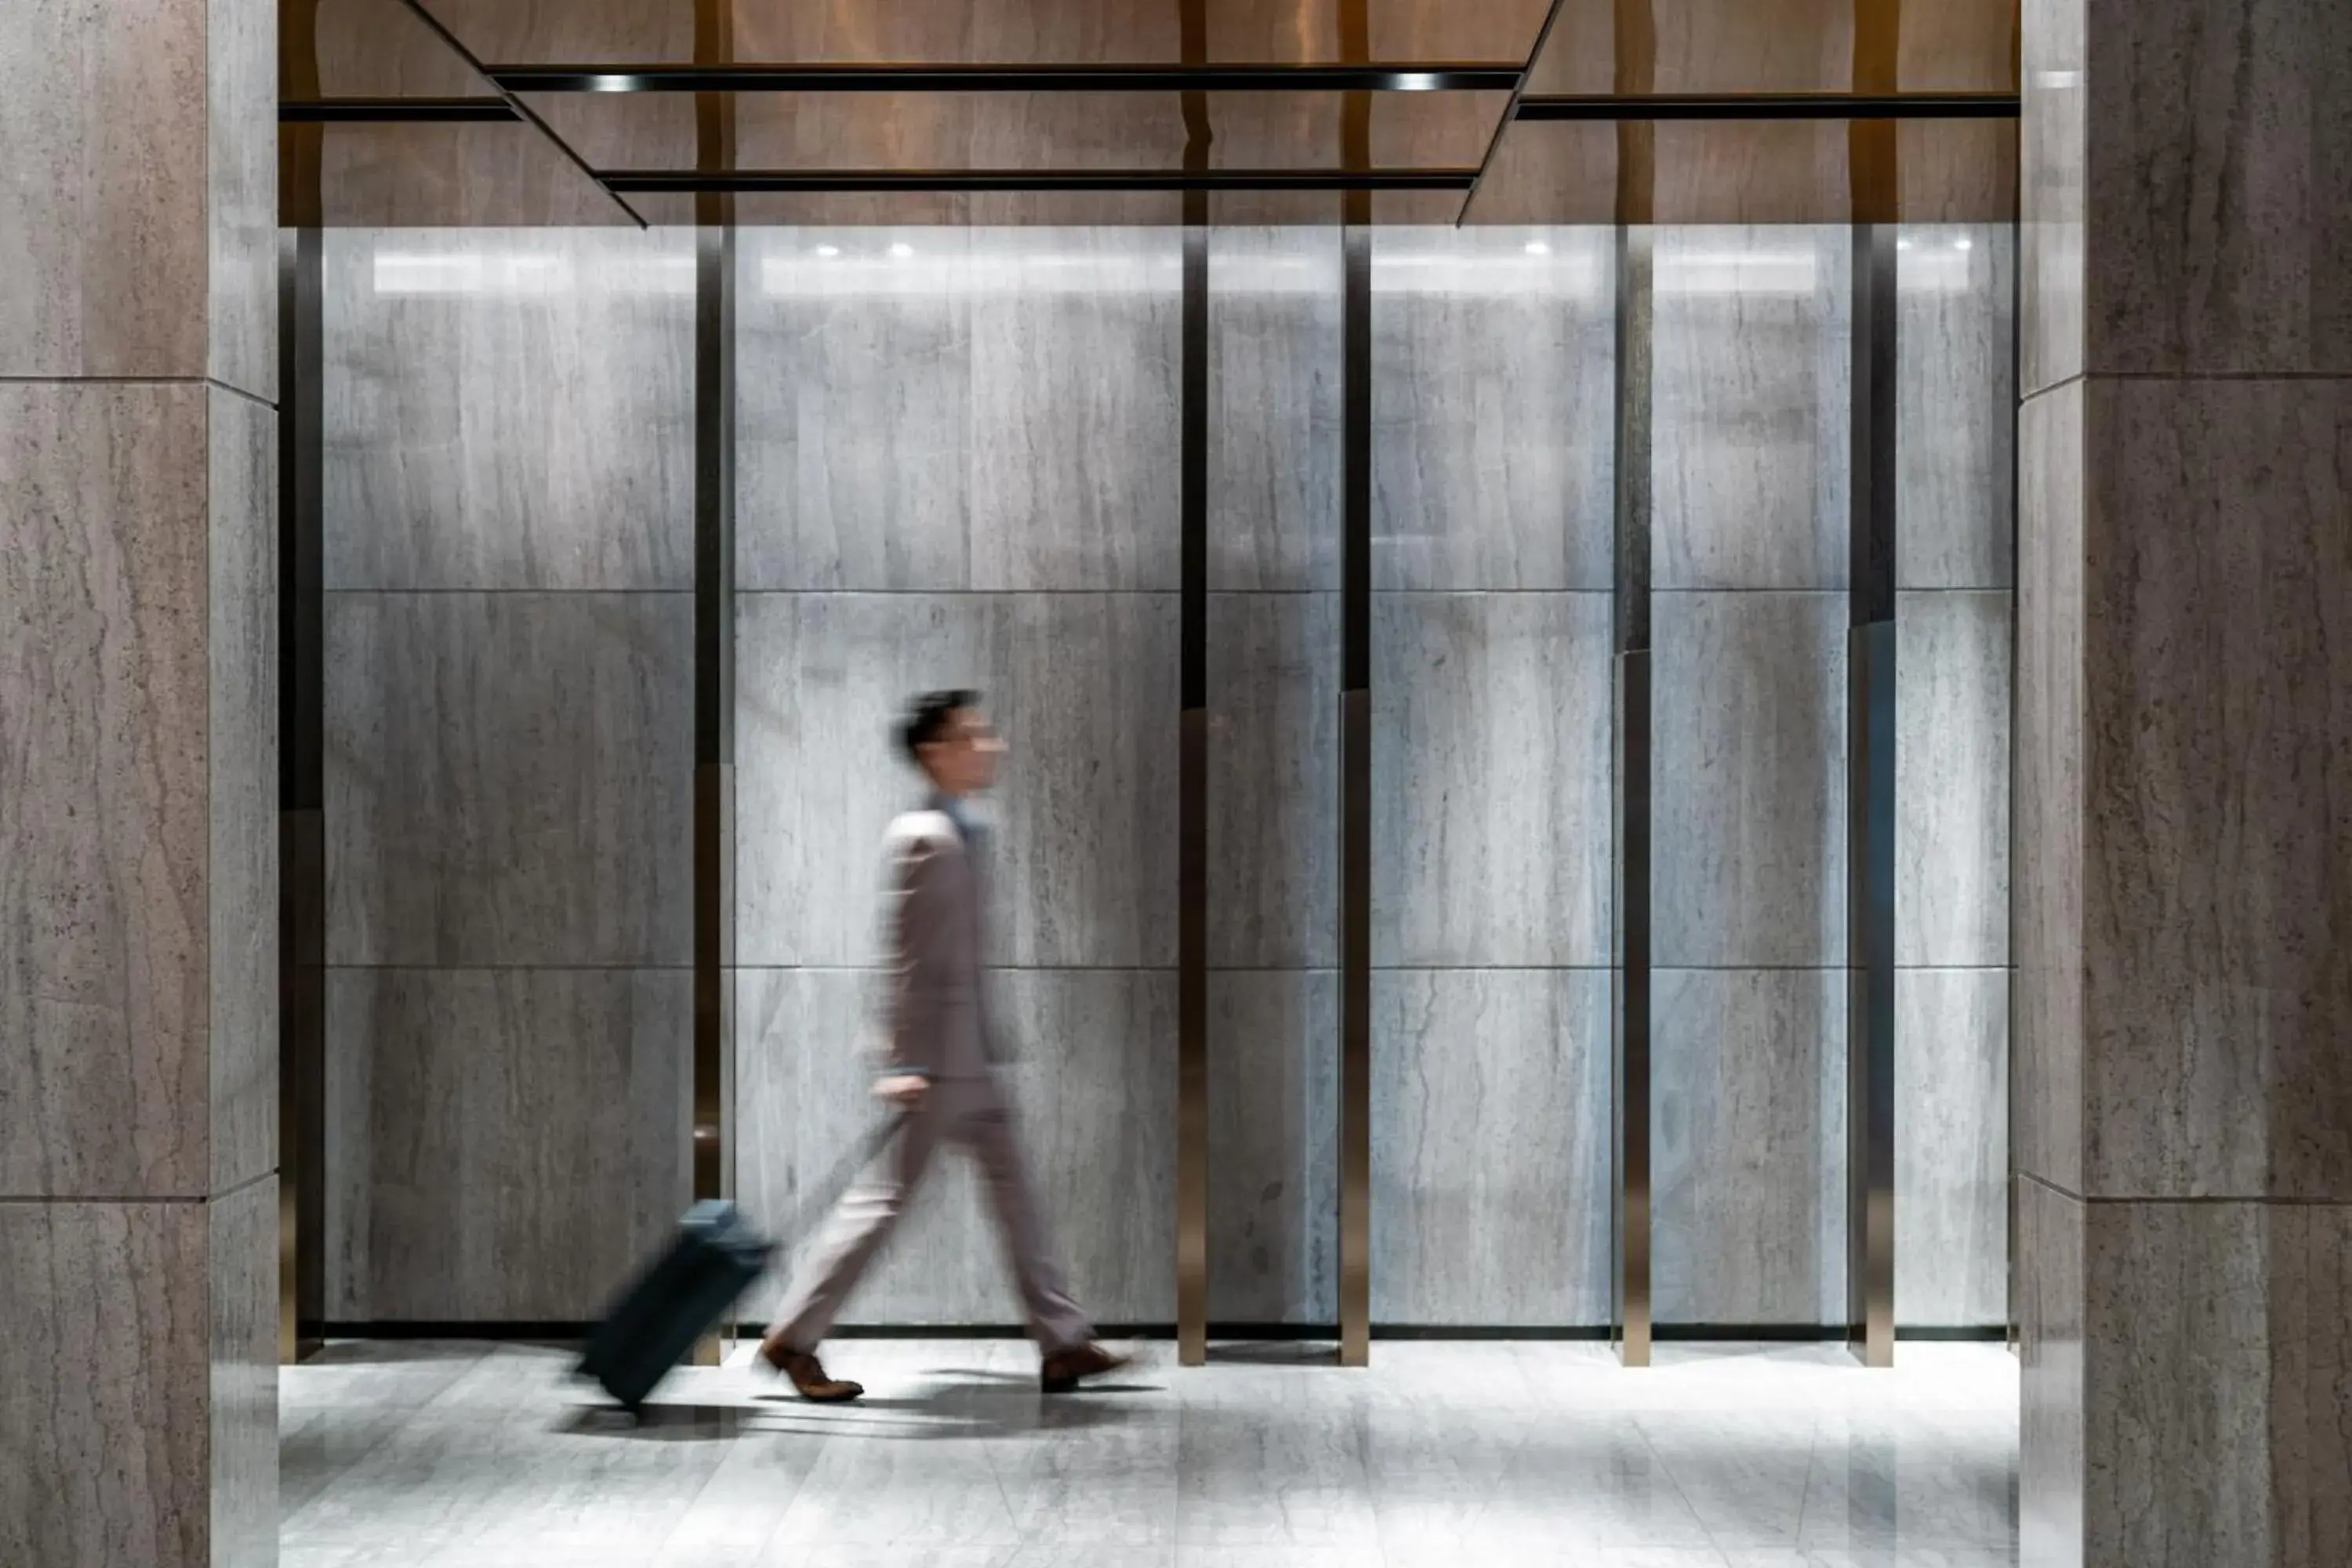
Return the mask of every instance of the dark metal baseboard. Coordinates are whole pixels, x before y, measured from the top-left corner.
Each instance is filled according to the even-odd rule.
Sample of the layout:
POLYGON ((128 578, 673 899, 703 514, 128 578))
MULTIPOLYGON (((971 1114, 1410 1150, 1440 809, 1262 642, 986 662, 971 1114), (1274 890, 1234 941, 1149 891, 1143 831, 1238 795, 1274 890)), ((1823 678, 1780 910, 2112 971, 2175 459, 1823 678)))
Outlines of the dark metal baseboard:
MULTIPOLYGON (((325 1323, 325 1338, 338 1340, 432 1341, 476 1340, 497 1342, 563 1342, 583 1340, 593 1325, 584 1321, 424 1321, 325 1323)), ((1370 1326, 1373 1339, 1415 1342, 1607 1342, 1611 1325, 1463 1325, 1375 1323, 1370 1326)), ((1663 1342, 1840 1342, 1850 1333, 1843 1324, 1655 1324, 1654 1337, 1663 1342)), ((1015 1324, 890 1324, 836 1325, 829 1337, 838 1340, 1014 1340, 1029 1338, 1026 1329, 1015 1324)), ((1212 1342, 1335 1342, 1340 1335, 1338 1324, 1212 1322, 1207 1327, 1212 1342)), ((1897 1327, 1896 1340, 1923 1342, 2001 1342, 2008 1333, 2005 1325, 1916 1325, 1897 1327)), ((1101 1324, 1106 1338, 1155 1340, 1174 1338, 1173 1322, 1101 1324)), ((734 1325, 734 1338, 757 1338, 765 1325, 747 1322, 734 1325)))

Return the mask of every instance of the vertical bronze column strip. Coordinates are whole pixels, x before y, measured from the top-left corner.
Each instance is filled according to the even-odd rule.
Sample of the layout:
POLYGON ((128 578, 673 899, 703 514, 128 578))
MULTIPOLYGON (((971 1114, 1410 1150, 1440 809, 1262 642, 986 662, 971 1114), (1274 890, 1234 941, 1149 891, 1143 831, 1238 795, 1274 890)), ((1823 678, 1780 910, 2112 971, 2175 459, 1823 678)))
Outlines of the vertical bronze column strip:
POLYGON ((1612 1007, 1613 1241, 1612 1340, 1624 1366, 1647 1366, 1651 1359, 1652 735, 1652 374, 1654 299, 1654 230, 1619 225, 1616 244, 1613 628, 1615 651, 1612 1007))
POLYGON ((322 235, 317 226, 279 230, 279 583, 280 884, 278 917, 279 1059, 280 1360, 291 1363, 314 1352, 322 1342, 325 1298, 323 1228, 324 1193, 325 889, 323 803, 322 235))
MULTIPOLYGON (((278 921, 280 1361, 290 1364, 315 1352, 322 1342, 324 1316, 324 998, 322 429, 323 321, 320 154, 322 126, 282 127, 279 156, 278 601, 280 867, 278 921)), ((280 16, 278 89, 282 101, 315 100, 320 95, 315 0, 285 0, 280 16)))
MULTIPOLYGON (((1652 843, 1654 707, 1652 698, 1652 433, 1654 284, 1655 125, 1648 121, 1619 121, 1617 139, 1613 627, 1615 653, 1612 779, 1614 935, 1612 969, 1612 1338, 1622 1365, 1645 1368, 1652 1360, 1652 843)), ((1634 97, 1654 90, 1657 34, 1654 0, 1615 0, 1613 11, 1614 90, 1634 97)))
MULTIPOLYGON (((1868 1367, 1892 1366, 1894 1350, 1895 1147, 1895 896, 1896 637, 1897 240, 1899 126, 1885 121, 1853 122, 1848 131, 1853 210, 1848 752, 1848 1333, 1854 1353, 1868 1367)), ((1852 89, 1857 93, 1889 94, 1898 87, 1901 0, 1855 0, 1852 89)))
MULTIPOLYGON (((1369 1364, 1370 1305, 1370 919, 1371 374, 1371 197, 1365 190, 1343 195, 1341 654, 1339 1023, 1340 1038, 1339 1309, 1341 1365, 1369 1364)), ((1371 96, 1350 91, 1342 102, 1342 164, 1351 170, 1370 167, 1371 96)), ((1370 58, 1368 0, 1342 0, 1339 14, 1339 52, 1344 63, 1365 63, 1370 58)))
MULTIPOLYGON (((730 195, 698 195, 694 378, 695 504, 693 922, 694 1022, 692 1074, 691 1192, 697 1202, 731 1197, 734 1191, 733 1105, 734 833, 734 363, 736 239, 730 195)), ((699 94, 697 100, 698 168, 723 173, 732 163, 732 105, 723 95, 699 94)), ((724 0, 698 0, 697 63, 724 64, 731 55, 731 6, 724 0)), ((698 1361, 719 1360, 719 1343, 709 1340, 698 1349, 698 1361)))
POLYGON ((1895 582, 1896 253, 1893 224, 1862 224, 1853 227, 1851 490, 1852 494, 1848 722, 1848 1229, 1849 1333, 1854 1352, 1869 1367, 1889 1367, 1893 1361, 1895 1210, 1895 903, 1896 607, 1895 582))
MULTIPOLYGON (((1179 1027, 1177 1198, 1177 1317, 1180 1365, 1197 1366, 1206 1363, 1209 1310, 1208 1218, 1207 910, 1208 815, 1207 612, 1209 293, 1207 194, 1185 193, 1181 318, 1181 605, 1179 1027)), ((1207 167, 1211 135, 1204 93, 1187 92, 1181 96, 1187 137, 1183 166, 1191 172, 1207 167)), ((1181 7, 1183 61, 1192 66, 1206 61, 1205 0, 1185 0, 1181 7)))
POLYGON ((1371 866, 1370 796, 1371 752, 1371 229, 1351 221, 1343 235, 1343 502, 1341 558, 1340 837, 1339 853, 1340 1200, 1339 1307, 1341 1364, 1360 1367, 1369 1362, 1370 1318, 1371 866))
MULTIPOLYGON (((2011 1353, 2021 1357, 2023 1352, 2020 1273, 2017 1265, 2021 1172, 2019 1156, 2021 1074, 2018 1052, 2021 1034, 2019 1009, 2017 937, 2021 879, 2017 874, 2021 748, 2014 740, 2022 668, 2018 574, 2023 559, 2020 500, 2022 486, 2021 445, 2012 430, 2009 479, 2010 612, 2010 675, 2006 695, 2012 735, 2006 778, 2009 837, 2002 847, 2008 883, 2004 947, 2007 1102, 2004 1141, 2007 1152, 2006 1342, 2011 1353)), ((2021 237, 2016 214, 2011 214, 2007 233, 2010 253, 2010 406, 2019 407, 2024 379, 2021 336, 2023 314, 2021 237)))

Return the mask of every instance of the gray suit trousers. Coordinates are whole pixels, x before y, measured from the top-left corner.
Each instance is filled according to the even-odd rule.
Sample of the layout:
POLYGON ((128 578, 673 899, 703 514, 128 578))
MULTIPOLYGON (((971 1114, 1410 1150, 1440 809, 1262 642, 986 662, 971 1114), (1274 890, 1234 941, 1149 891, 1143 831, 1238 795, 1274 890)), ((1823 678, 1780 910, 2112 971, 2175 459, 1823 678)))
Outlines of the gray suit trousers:
POLYGON ((1048 1253, 1043 1217, 1024 1163, 1009 1101, 992 1077, 939 1079, 930 1084, 923 1105, 846 1192, 790 1287, 768 1340, 796 1351, 814 1352, 911 1202, 940 1142, 959 1144, 975 1159, 1035 1339, 1047 1353, 1078 1347, 1094 1339, 1094 1329, 1068 1292, 1062 1272, 1048 1253))

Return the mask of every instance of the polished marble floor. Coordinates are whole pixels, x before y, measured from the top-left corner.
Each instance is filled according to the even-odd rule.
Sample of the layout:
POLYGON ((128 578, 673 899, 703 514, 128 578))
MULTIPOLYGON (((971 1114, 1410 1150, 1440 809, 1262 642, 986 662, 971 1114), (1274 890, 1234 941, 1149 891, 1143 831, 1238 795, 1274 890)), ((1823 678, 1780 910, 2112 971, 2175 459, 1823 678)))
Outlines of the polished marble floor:
POLYGON ((1592 1344, 1379 1342, 1372 1369, 1344 1373, 1288 1346, 1234 1348, 1204 1370, 1179 1371, 1167 1345, 1145 1345, 1137 1367, 1097 1393, 1047 1400, 1034 1391, 1033 1351, 1014 1342, 845 1342, 831 1348, 834 1369, 869 1384, 865 1404, 822 1409, 790 1401, 746 1364, 684 1371, 663 1387, 657 1416, 639 1426, 599 1409, 560 1351, 520 1345, 348 1343, 284 1375, 281 1449, 284 1568, 2004 1568, 2015 1561, 2017 1363, 1997 1345, 1906 1344, 1893 1373, 1863 1372, 1829 1346, 1663 1346, 1657 1368, 1627 1373, 1592 1344))

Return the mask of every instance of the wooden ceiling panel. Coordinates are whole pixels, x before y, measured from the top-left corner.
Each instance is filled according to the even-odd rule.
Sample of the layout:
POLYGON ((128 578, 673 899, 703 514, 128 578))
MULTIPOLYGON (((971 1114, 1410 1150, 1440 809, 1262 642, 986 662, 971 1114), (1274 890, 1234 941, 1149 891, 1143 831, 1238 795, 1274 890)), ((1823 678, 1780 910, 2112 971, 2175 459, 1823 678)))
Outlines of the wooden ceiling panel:
MULTIPOLYGON (((698 0, 420 0, 425 8, 485 65, 540 63, 641 64, 694 60, 698 0)), ((763 7, 769 0, 736 0, 739 8, 763 7)))
POLYGON ((1946 0, 1900 6, 1892 0, 1561 0, 1560 14, 1529 77, 1528 92, 1538 94, 1662 93, 1666 94, 1831 93, 1885 89, 1885 83, 1856 83, 1853 60, 1857 15, 1864 26, 1894 27, 1897 40, 1895 91, 2016 91, 2017 0, 1946 0))
POLYGON ((2008 121, 1948 120, 1894 122, 1897 202, 1895 212, 1876 214, 1856 197, 1853 158, 1857 121, 1798 120, 1764 121, 1685 121, 1658 122, 1517 121, 1509 128, 1464 221, 1483 224, 1843 224, 1875 217, 1912 223, 2011 222, 2016 213, 2016 125, 2008 121))
POLYGON ((602 226, 632 221, 617 202, 568 160, 538 131, 525 123, 463 123, 456 124, 345 124, 283 127, 288 134, 318 138, 320 220, 325 226, 602 226))
MULTIPOLYGON (((724 0, 709 9, 728 20, 731 60, 763 63, 1074 64, 1173 64, 1185 59, 1184 5, 1178 0, 724 0)), ((1201 64, 1286 64, 1486 60, 1517 64, 1528 58, 1549 7, 1547 0, 1202 0, 1201 64), (1350 9, 1359 13, 1361 37, 1350 38, 1350 9)), ((494 65, 685 63, 696 59, 696 0, 424 0, 429 9, 483 61, 494 65)))
POLYGON ((301 60, 289 59, 281 75, 281 100, 306 102, 322 98, 425 97, 451 98, 489 94, 495 89, 401 0, 310 0, 307 7, 298 0, 289 0, 281 14, 289 33, 308 22, 312 29, 315 79, 307 81, 301 60))
POLYGON ((1463 212, 1464 223, 1522 226, 1612 224, 1617 219, 1621 128, 1609 122, 1516 122, 1506 131, 1478 187, 1463 212))

